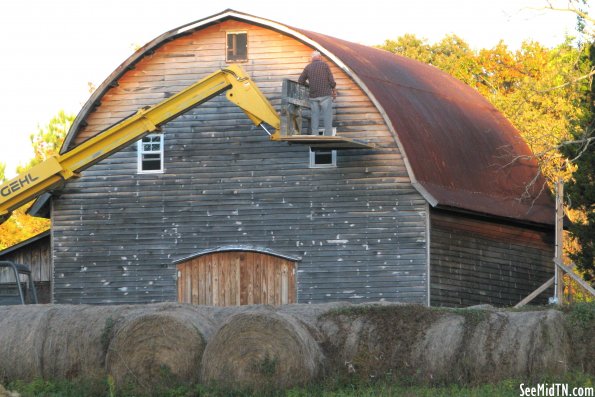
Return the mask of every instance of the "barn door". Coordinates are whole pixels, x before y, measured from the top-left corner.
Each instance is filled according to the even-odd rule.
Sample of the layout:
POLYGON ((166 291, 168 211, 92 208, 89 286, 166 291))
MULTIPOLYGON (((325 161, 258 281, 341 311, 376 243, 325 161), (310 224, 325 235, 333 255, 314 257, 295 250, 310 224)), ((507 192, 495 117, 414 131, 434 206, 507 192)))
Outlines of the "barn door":
POLYGON ((271 255, 257 252, 235 251, 227 251, 202 255, 178 264, 178 302, 217 306, 227 306, 253 304, 271 304, 275 305, 292 303, 296 302, 295 269, 296 265, 294 261, 271 255))

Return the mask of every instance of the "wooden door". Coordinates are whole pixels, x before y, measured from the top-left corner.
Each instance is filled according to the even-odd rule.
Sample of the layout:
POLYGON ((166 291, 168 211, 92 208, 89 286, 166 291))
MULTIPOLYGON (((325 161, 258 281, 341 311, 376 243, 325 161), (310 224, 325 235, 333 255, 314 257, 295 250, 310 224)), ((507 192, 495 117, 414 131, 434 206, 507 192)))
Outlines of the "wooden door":
POLYGON ((295 280, 296 262, 276 256, 257 252, 237 251, 227 251, 202 255, 178 264, 178 302, 217 306, 228 306, 252 304, 270 304, 274 305, 296 303, 296 289, 295 280))

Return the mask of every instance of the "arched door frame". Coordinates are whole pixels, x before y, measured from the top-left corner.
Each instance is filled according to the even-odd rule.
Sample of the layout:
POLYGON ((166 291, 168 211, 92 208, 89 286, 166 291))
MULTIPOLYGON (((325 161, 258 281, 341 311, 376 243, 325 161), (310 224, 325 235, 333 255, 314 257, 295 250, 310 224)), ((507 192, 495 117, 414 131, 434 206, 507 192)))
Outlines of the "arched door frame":
POLYGON ((205 250, 173 262, 177 265, 178 281, 178 301, 182 303, 200 304, 218 306, 226 306, 250 304, 282 304, 295 303, 297 299, 297 291, 296 278, 298 257, 278 253, 271 250, 249 246, 226 246, 213 249, 205 250))

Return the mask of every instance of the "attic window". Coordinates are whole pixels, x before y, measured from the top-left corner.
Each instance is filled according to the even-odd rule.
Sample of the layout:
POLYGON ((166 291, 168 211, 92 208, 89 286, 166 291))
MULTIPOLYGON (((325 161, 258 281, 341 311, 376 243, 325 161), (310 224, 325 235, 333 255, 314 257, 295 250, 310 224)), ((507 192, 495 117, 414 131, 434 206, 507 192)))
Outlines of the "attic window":
MULTIPOLYGON (((321 168, 336 167, 337 163, 337 150, 314 148, 310 147, 310 161, 309 168, 321 168)), ((322 127, 318 132, 319 137, 324 135, 324 130, 322 127)), ((333 127, 332 136, 336 136, 336 127, 333 127)))
POLYGON ((138 141, 138 173, 163 173, 163 159, 164 155, 163 148, 163 134, 150 134, 138 141))
POLYGON ((247 36, 247 32, 226 32, 226 62, 248 61, 247 36))
POLYGON ((322 149, 310 148, 310 168, 319 168, 336 167, 337 161, 337 150, 328 150, 322 149))

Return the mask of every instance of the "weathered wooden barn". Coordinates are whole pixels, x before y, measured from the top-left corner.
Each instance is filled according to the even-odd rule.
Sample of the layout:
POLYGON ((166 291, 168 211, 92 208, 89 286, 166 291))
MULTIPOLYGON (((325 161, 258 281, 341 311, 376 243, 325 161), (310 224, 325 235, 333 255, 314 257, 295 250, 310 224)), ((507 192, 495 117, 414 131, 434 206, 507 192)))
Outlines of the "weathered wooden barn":
MULTIPOLYGON (((39 303, 51 303, 51 267, 52 269, 50 231, 45 231, 15 245, 0 251, 0 261, 9 261, 18 264, 26 265, 31 271, 31 275, 36 285, 37 297, 39 303)), ((15 282, 15 278, 10 268, 0 268, 0 293, 7 283, 9 286, 15 282)))
POLYGON ((482 303, 508 305, 516 303, 553 275, 553 203, 547 192, 540 194, 543 180, 529 186, 538 169, 518 131, 479 93, 434 67, 383 51, 231 10, 171 30, 151 41, 122 63, 95 92, 77 116, 61 151, 66 152, 143 106, 154 104, 229 63, 240 63, 277 109, 281 105, 283 79, 297 80, 313 49, 319 50, 330 65, 338 85, 334 124, 338 136, 363 139, 376 145, 374 149, 326 150, 272 141, 236 107, 221 95, 167 123, 160 134, 149 136, 89 168, 81 177, 36 203, 37 212, 52 215, 53 302, 58 303, 133 303, 175 301, 221 305, 267 303, 386 300, 444 306, 463 306, 482 303))

